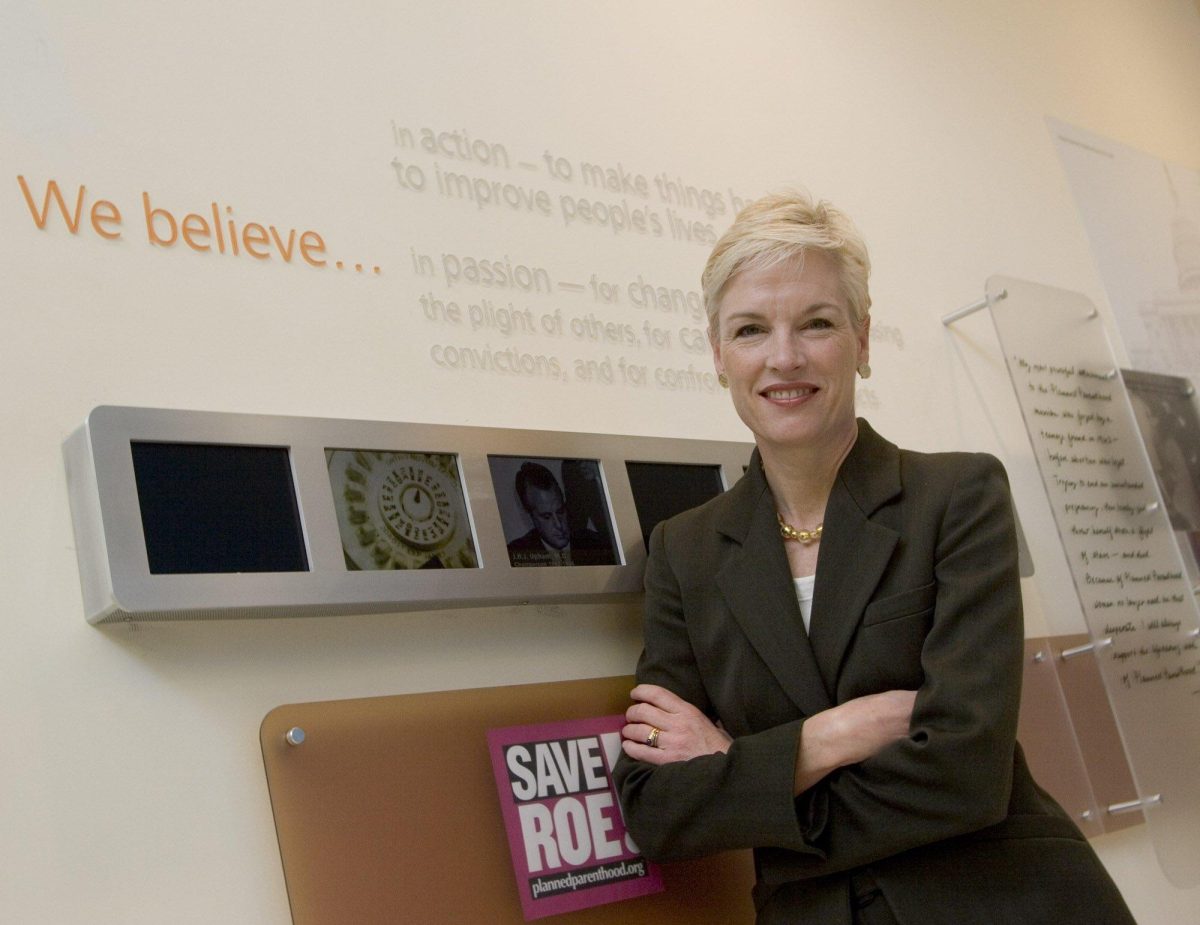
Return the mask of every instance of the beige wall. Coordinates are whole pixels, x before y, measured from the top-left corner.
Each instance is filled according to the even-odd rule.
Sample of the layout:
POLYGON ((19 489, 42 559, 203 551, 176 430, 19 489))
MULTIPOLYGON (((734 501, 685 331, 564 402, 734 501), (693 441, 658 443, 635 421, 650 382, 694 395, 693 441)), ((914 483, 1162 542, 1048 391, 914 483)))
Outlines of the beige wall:
MULTIPOLYGON (((0 7, 0 232, 6 323, 0 393, 7 637, 0 649, 0 721, 7 745, 0 766, 0 906, 14 922, 288 922, 288 910, 256 737, 262 715, 280 703, 616 674, 630 671, 639 646, 636 611, 621 607, 540 607, 345 618, 91 628, 83 621, 59 444, 95 404, 116 404, 730 439, 746 436, 718 394, 654 386, 653 372, 708 367, 678 339, 689 320, 576 293, 511 293, 446 282, 444 253, 548 266, 557 281, 653 279, 692 289, 705 248, 663 237, 563 222, 564 194, 654 211, 666 223, 666 203, 553 178, 543 155, 599 163, 741 196, 799 182, 846 207, 873 245, 876 342, 863 410, 883 433, 917 448, 980 447, 1006 460, 1040 572, 1028 589, 1031 634, 1083 630, 993 332, 980 316, 945 332, 939 316, 980 297, 986 276, 1004 273, 1081 291, 1108 308, 1044 118, 1050 115, 1179 163, 1200 167, 1200 15, 1186 0, 757 3, 735 13, 726 3, 508 4, 164 4, 100 1, 70 13, 21 0, 0 7), (331 258, 366 264, 365 273, 148 243, 141 194, 180 217, 219 201, 239 220, 319 232, 331 258), (667 349, 427 320, 418 300, 429 293, 546 316, 668 331, 667 349), (573 374, 568 381, 444 368, 431 351, 440 345, 551 358, 573 374), (454 129, 505 147, 514 163, 507 169, 397 145, 394 127, 454 129), (517 207, 483 208, 438 196, 436 170, 456 170, 512 186, 517 207), (83 225, 73 234, 56 218, 38 230, 16 179, 21 174, 39 198, 54 178, 70 201, 86 185, 83 225), (648 386, 582 381, 575 361, 646 366, 648 386), (425 191, 402 189, 391 161, 402 158, 425 173, 425 191), (95 199, 112 201, 124 221, 99 224, 107 239, 86 221, 95 199), (546 192, 551 214, 522 211, 522 193, 546 192), (413 251, 434 258, 433 278, 414 271, 413 251)), ((1159 875, 1144 826, 1096 844, 1142 922, 1184 925, 1200 914, 1200 890, 1175 890, 1159 875)), ((729 217, 681 207, 681 218, 718 229, 729 217)))

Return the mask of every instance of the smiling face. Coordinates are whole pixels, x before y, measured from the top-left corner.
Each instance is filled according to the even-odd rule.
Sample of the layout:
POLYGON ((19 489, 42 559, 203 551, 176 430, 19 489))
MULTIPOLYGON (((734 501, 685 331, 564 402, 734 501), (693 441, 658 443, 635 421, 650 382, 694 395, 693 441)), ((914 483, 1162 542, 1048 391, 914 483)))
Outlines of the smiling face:
POLYGON ((858 326, 842 289, 836 259, 820 250, 808 250, 802 262, 788 261, 761 269, 749 269, 732 277, 720 299, 715 331, 710 335, 717 372, 726 374, 735 408, 764 453, 797 449, 843 452, 856 434, 854 396, 856 368, 869 359, 869 316, 858 326))

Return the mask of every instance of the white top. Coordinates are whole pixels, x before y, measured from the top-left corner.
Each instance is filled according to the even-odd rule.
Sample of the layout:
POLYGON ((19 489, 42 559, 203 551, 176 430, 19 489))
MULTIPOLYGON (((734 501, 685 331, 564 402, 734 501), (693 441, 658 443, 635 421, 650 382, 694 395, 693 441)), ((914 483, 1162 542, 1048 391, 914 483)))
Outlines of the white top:
POLYGON ((815 581, 815 574, 793 579, 798 602, 806 632, 808 632, 811 620, 812 603, 815 581))

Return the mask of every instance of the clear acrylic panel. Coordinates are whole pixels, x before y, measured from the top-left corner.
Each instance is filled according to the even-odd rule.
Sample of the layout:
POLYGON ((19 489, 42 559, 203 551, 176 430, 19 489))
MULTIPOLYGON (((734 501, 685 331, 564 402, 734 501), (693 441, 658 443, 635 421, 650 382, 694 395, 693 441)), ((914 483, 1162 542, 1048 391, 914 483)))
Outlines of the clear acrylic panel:
POLYGON ((1049 638, 1026 638, 1025 643, 1025 658, 1017 738, 1023 749, 1030 769, 1039 785, 1052 795, 1088 837, 1104 834, 1104 824, 1066 699, 1049 638))
POLYGON ((1200 883, 1200 790, 1196 783, 1200 763, 1200 622, 1193 590, 1102 321, 1092 303, 1080 294, 1010 278, 994 277, 987 284, 988 303, 1074 581, 1161 867, 1171 883, 1182 887, 1200 883))

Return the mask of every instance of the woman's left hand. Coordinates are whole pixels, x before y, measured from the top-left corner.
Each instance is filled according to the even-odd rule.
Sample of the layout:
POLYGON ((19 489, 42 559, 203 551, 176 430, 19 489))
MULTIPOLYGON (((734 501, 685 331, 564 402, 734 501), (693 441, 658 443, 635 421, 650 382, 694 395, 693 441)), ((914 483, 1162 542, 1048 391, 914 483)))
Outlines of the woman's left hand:
POLYGON ((632 689, 630 697, 636 702, 624 713, 627 723, 622 730, 624 753, 633 759, 656 765, 685 760, 702 755, 727 752, 732 742, 732 737, 696 708, 668 690, 657 685, 641 684, 632 689))

